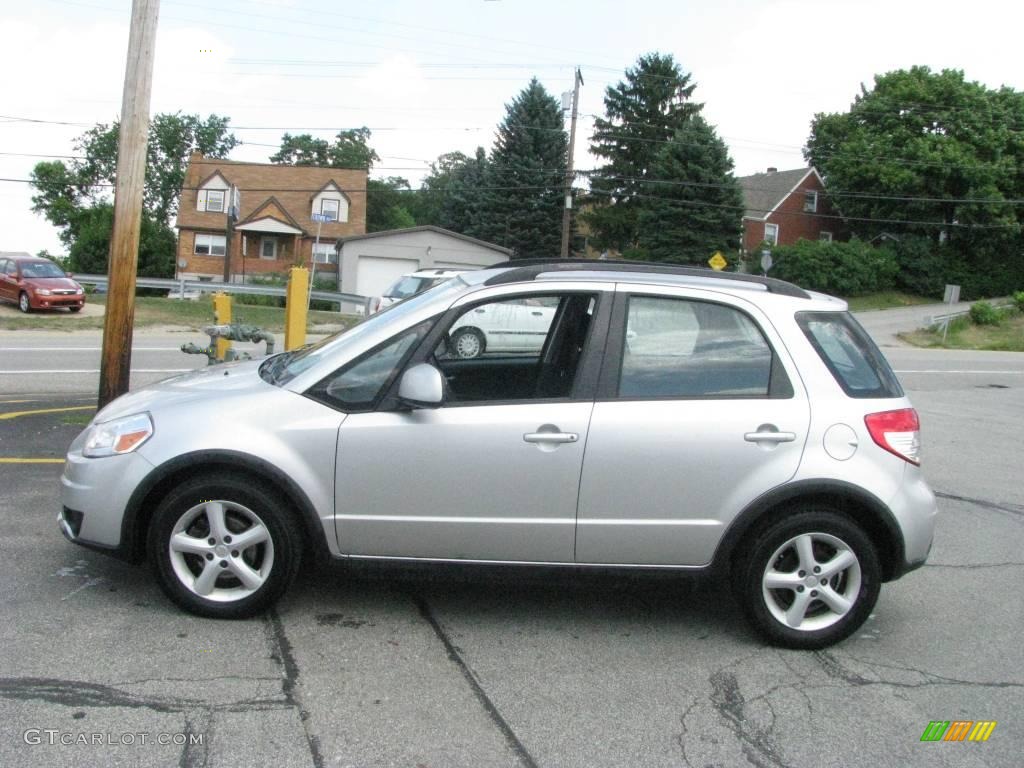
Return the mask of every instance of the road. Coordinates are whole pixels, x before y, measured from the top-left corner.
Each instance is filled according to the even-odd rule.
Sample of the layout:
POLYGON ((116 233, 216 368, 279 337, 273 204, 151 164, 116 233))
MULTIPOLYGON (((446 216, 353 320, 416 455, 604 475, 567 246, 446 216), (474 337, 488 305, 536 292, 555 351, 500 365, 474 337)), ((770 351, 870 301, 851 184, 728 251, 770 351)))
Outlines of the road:
MULTIPOLYGON (((51 332, 43 331, 24 332, 0 331, 0 394, 45 391, 49 393, 78 393, 98 391, 99 371, 102 337, 102 331, 51 332), (42 390, 37 386, 46 383, 42 390)), ((202 347, 209 345, 209 337, 199 332, 139 329, 133 339, 131 388, 135 389, 174 374, 206 366, 206 357, 202 355, 188 355, 180 351, 181 344, 190 342, 202 347)), ((263 353, 263 345, 235 343, 235 348, 260 357, 263 353)))
MULTIPOLYGON (((660 576, 493 569, 338 568, 305 574, 271 615, 247 622, 214 622, 182 614, 164 599, 148 572, 64 543, 54 525, 59 464, 0 465, 0 648, 0 765, 363 766, 757 766, 763 768, 826 766, 1018 766, 1024 742, 1024 650, 1024 599, 1016 588, 1023 575, 1024 486, 1019 481, 1019 430, 1024 421, 1024 355, 917 350, 892 346, 884 349, 923 418, 924 470, 941 499, 937 540, 928 566, 883 589, 876 611, 860 633, 826 652, 802 653, 767 648, 747 630, 726 591, 718 585, 660 576), (921 743, 920 736, 931 720, 997 720, 998 725, 987 743, 921 743), (203 738, 203 744, 124 744, 128 735, 145 733, 151 742, 161 733, 203 738), (119 744, 59 745, 60 734, 110 734, 119 744), (55 730, 58 744, 26 744, 26 729, 55 730)), ((50 395, 52 376, 16 375, 22 394, 0 395, 0 456, 58 457, 81 425, 63 423, 71 411, 3 418, 7 413, 88 406, 93 393, 50 395)), ((158 335, 136 340, 140 365, 186 367, 158 335)), ((35 352, 2 353, 0 371, 40 364, 35 352)), ((5 335, 0 346, 8 350, 36 334, 5 335)), ((76 334, 59 336, 65 346, 88 345, 76 334)))

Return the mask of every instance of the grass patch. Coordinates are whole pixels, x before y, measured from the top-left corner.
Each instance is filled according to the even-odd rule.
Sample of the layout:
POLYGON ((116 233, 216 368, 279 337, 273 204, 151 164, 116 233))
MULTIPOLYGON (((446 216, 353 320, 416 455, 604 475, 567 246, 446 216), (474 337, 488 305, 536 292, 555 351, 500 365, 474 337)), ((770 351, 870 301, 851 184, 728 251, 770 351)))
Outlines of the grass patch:
MULTIPOLYGON (((135 301, 135 327, 169 326, 186 327, 197 331, 214 322, 211 299, 202 299, 195 301, 150 297, 137 297, 135 301)), ((0 317, 0 329, 11 330, 43 329, 69 331, 87 329, 103 329, 104 317, 73 316, 63 313, 35 314, 0 317)), ((280 308, 235 304, 233 308, 233 320, 260 327, 271 332, 280 333, 284 330, 284 310, 280 308)), ((351 326, 360 319, 356 316, 322 311, 310 311, 308 317, 307 330, 313 330, 314 326, 331 326, 336 329, 351 326)), ((108 297, 104 295, 94 295, 87 300, 93 304, 105 304, 108 297)))
POLYGON ((886 291, 847 299, 851 311, 863 311, 887 309, 935 303, 939 300, 931 298, 918 296, 895 291, 886 291))
POLYGON ((1024 314, 1014 312, 1004 316, 999 325, 975 325, 967 316, 956 318, 951 323, 944 343, 941 329, 925 329, 898 335, 905 341, 918 347, 935 348, 1024 352, 1024 314))
POLYGON ((65 414, 62 418, 61 422, 66 425, 85 426, 90 422, 95 414, 95 411, 86 413, 65 414))

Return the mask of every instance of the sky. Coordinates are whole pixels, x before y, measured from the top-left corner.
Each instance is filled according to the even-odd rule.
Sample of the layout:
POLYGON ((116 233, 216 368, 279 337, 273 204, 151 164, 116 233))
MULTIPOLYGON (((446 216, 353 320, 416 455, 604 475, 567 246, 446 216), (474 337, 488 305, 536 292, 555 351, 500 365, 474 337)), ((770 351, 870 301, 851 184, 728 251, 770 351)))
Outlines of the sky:
MULTIPOLYGON (((241 144, 230 159, 267 162, 285 131, 330 139, 339 129, 366 126, 372 130, 371 144, 382 159, 372 176, 403 176, 416 185, 432 161, 445 152, 490 149, 505 107, 534 76, 557 98, 572 87, 575 66, 583 73, 575 164, 582 171, 596 166, 588 150, 594 115, 603 115, 603 95, 644 52, 671 53, 697 85, 694 97, 728 146, 738 176, 804 166, 802 151, 815 113, 844 111, 876 74, 917 65, 963 70, 969 80, 1024 91, 1024 72, 1018 51, 1024 7, 1006 0, 962 2, 903 0, 632 0, 376 0, 370 3, 325 3, 312 0, 161 0, 151 111, 227 115, 241 144)), ((0 0, 0 250, 64 253, 55 228, 31 210, 29 175, 36 162, 74 153, 74 139, 94 124, 115 121, 120 111, 131 4, 128 0, 0 0)))

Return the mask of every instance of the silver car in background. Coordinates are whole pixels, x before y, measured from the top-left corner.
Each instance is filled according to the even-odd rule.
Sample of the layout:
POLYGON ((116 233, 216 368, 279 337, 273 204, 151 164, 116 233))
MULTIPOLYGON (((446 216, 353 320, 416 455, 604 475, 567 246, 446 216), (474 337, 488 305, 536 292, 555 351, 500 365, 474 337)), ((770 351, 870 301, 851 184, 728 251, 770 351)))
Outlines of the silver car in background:
POLYGON ((846 638, 865 621, 882 585, 923 564, 931 547, 937 506, 919 468, 919 419, 883 357, 841 302, 773 279, 631 262, 519 262, 462 274, 316 344, 256 361, 210 367, 127 394, 104 408, 70 447, 63 475, 59 526, 69 540, 136 561, 147 557, 166 595, 184 609, 209 617, 247 617, 266 609, 284 593, 304 557, 640 568, 717 573, 729 581, 752 626, 773 644, 816 649, 846 638), (510 306, 542 310, 528 350, 469 355, 452 341, 471 320, 510 306))

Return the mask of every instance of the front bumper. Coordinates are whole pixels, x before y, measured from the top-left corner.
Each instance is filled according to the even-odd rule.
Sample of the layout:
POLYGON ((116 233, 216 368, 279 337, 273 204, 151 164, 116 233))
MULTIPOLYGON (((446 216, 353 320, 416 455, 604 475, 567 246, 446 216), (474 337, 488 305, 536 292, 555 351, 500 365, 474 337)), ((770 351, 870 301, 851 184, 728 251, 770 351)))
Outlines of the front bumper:
POLYGON ((61 295, 41 296, 37 294, 30 294, 29 301, 31 309, 45 309, 75 307, 83 307, 85 303, 85 295, 61 295))
POLYGON ((78 437, 69 450, 60 480, 62 509, 57 520, 59 528, 66 537, 75 543, 115 554, 125 549, 122 540, 122 524, 125 510, 133 492, 153 469, 153 465, 137 452, 95 459, 87 458, 81 454, 82 435, 78 437))

